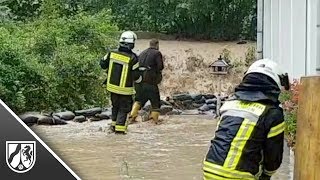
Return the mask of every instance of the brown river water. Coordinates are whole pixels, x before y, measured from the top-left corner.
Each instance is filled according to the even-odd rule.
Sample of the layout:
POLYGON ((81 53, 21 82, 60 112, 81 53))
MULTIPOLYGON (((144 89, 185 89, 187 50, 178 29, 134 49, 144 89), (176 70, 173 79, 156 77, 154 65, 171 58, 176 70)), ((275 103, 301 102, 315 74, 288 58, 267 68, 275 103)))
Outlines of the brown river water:
MULTIPOLYGON (((159 125, 154 125, 149 122, 134 124, 129 126, 129 131, 127 135, 119 135, 109 134, 103 131, 109 126, 110 121, 86 122, 81 124, 77 123, 72 123, 62 126, 33 126, 32 128, 48 145, 56 154, 68 164, 71 169, 83 179, 88 180, 120 180, 124 179, 141 180, 198 180, 202 179, 202 161, 207 151, 211 138, 213 137, 216 126, 216 121, 211 116, 197 115, 186 115, 182 116, 166 116, 160 117, 165 121, 159 125)), ((283 162, 281 167, 272 179, 277 180, 289 180, 292 170, 292 155, 290 158, 288 148, 285 147, 283 162)))

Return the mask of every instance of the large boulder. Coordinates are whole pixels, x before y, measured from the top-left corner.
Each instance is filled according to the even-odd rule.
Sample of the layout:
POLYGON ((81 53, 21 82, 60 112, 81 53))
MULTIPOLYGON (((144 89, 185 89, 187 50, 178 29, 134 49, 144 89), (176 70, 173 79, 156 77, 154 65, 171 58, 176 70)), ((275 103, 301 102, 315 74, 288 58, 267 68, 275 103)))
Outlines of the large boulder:
POLYGON ((211 110, 216 110, 216 105, 214 104, 208 104, 208 108, 211 110))
POLYGON ((202 94, 191 94, 192 99, 195 101, 201 100, 203 96, 202 94))
POLYGON ((193 100, 184 100, 183 102, 182 100, 182 105, 186 107, 191 107, 193 102, 193 100))
POLYGON ((81 110, 75 111, 75 115, 77 116, 81 116, 82 115, 86 117, 93 117, 97 114, 100 114, 102 112, 102 108, 98 107, 97 108, 93 108, 84 110, 81 110))
POLYGON ((62 125, 67 124, 67 122, 63 120, 56 116, 51 117, 49 116, 40 116, 37 123, 39 125, 62 125))
POLYGON ((216 104, 217 103, 217 99, 215 98, 213 99, 208 99, 204 102, 207 104, 216 104))
POLYGON ((38 120, 41 115, 39 114, 41 113, 33 112, 26 112, 26 113, 19 115, 19 117, 26 125, 30 126, 37 123, 38 120))
POLYGON ((208 105, 206 104, 205 104, 199 108, 198 109, 198 110, 203 112, 204 111, 209 111, 210 109, 208 105))
POLYGON ((207 94, 203 96, 207 99, 212 99, 216 98, 216 96, 212 94, 207 94))
POLYGON ((97 117, 101 119, 107 120, 111 118, 112 112, 110 111, 104 111, 99 114, 96 114, 96 118, 97 117))
POLYGON ((195 108, 196 109, 201 107, 202 106, 204 105, 202 104, 192 103, 193 108, 195 108))
POLYGON ((206 98, 203 96, 202 95, 201 99, 197 100, 194 101, 194 103, 200 104, 204 104, 206 102, 206 98))
POLYGON ((173 100, 178 101, 192 100, 194 99, 190 96, 192 95, 186 94, 174 94, 173 96, 173 100))
POLYGON ((63 120, 70 121, 68 120, 73 120, 75 118, 75 114, 73 112, 69 111, 65 111, 65 112, 54 113, 53 116, 56 116, 63 120))

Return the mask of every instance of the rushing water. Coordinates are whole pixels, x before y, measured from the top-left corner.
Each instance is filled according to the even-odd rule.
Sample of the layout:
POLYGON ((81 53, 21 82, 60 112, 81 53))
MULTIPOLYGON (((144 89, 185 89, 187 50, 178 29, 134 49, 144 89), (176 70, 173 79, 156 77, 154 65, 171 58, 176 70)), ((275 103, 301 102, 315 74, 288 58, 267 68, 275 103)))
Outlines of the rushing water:
MULTIPOLYGON (((148 122, 130 125, 128 134, 124 136, 122 135, 107 134, 104 130, 110 121, 91 122, 86 122, 81 124, 73 123, 63 126, 37 126, 31 127, 70 167, 83 179, 94 179, 109 180, 130 179, 139 180, 143 179, 150 180, 198 180, 202 179, 202 161, 208 149, 209 142, 213 135, 216 127, 216 121, 209 116, 189 116, 181 116, 163 117, 164 123, 160 125, 153 125, 148 122)), ((275 180, 286 180, 290 179, 290 166, 289 150, 285 148, 283 163, 281 168, 273 178, 275 180)))

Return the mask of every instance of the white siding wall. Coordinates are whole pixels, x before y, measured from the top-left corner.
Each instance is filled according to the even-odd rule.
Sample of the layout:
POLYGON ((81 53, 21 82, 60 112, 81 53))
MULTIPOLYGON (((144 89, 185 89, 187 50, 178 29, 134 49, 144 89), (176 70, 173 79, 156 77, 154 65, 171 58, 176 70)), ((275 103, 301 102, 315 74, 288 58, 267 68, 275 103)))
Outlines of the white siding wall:
POLYGON ((264 0, 263 37, 263 58, 271 58, 275 60, 288 72, 291 77, 296 79, 306 75, 312 75, 316 74, 316 67, 320 65, 320 26, 318 29, 316 24, 320 24, 320 0, 264 0))

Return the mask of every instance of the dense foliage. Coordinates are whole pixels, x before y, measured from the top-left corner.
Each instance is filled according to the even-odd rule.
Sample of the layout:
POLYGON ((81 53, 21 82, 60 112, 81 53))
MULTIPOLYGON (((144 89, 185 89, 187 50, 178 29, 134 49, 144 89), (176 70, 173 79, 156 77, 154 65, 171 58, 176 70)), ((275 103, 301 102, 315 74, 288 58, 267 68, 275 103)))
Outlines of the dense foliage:
POLYGON ((32 110, 52 110, 68 108, 69 109, 79 109, 87 106, 100 105, 106 105, 106 94, 104 90, 101 86, 101 70, 98 64, 98 58, 104 55, 106 47, 113 47, 116 45, 117 27, 112 25, 110 21, 110 13, 107 11, 101 11, 93 15, 89 15, 85 13, 80 13, 68 18, 57 16, 53 13, 48 14, 44 13, 35 20, 30 22, 21 23, 17 22, 6 22, 1 24, 0 29, 0 97, 5 102, 16 112, 32 110))
POLYGON ((166 32, 170 34, 176 34, 181 36, 203 38, 207 39, 230 40, 238 39, 241 36, 249 38, 255 38, 255 35, 256 0, 247 0, 245 1, 233 0, 153 0, 126 0, 122 1, 110 1, 110 6, 115 17, 114 19, 118 24, 120 28, 124 29, 128 28, 147 31, 160 32, 166 32))

